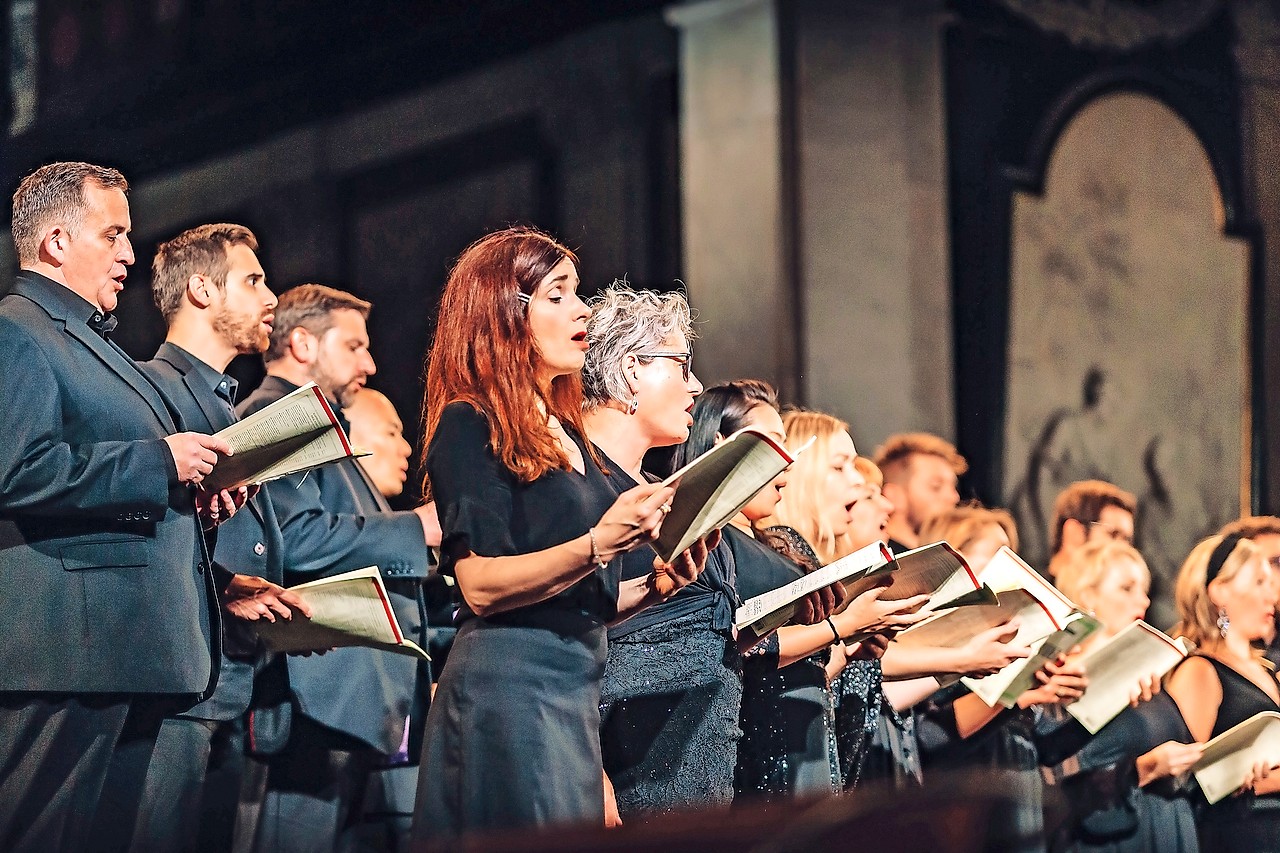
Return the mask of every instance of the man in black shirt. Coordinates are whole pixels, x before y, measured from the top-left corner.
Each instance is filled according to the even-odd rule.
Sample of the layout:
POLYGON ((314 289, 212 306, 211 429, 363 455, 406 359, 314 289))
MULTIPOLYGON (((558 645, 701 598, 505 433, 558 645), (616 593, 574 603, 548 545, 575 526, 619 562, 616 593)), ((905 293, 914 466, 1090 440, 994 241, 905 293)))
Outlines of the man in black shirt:
MULTIPOLYGON (((154 301, 168 324, 167 336, 153 360, 140 365, 185 424, 213 433, 239 420, 234 411, 236 380, 223 373, 236 354, 260 354, 267 346, 276 299, 266 283, 254 235, 241 225, 217 224, 192 228, 158 247, 153 262, 152 287, 154 301)), ((194 708, 164 722, 153 758, 134 842, 139 849, 193 849, 203 802, 237 801, 239 774, 221 772, 217 790, 205 790, 204 783, 215 743, 219 752, 211 758, 217 766, 242 765, 236 741, 243 741, 240 720, 250 704, 259 646, 251 630, 241 621, 226 624, 219 680, 213 695, 194 708)), ((213 555, 214 565, 234 574, 232 583, 241 594, 229 607, 245 620, 291 618, 291 607, 307 611, 295 595, 282 589, 285 555, 278 524, 268 495, 260 492, 236 517, 220 527, 213 555)), ((230 847, 232 820, 222 820, 222 833, 213 847, 230 847)), ((205 833, 214 833, 219 827, 205 826, 205 833)))

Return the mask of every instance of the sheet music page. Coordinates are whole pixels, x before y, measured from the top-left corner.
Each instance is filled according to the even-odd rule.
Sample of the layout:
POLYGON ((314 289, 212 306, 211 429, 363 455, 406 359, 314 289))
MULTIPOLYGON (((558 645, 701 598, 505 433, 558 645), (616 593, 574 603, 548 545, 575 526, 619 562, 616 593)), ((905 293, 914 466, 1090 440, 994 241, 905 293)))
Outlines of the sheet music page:
POLYGON ((309 383, 216 434, 230 443, 235 453, 229 457, 220 457, 213 471, 201 486, 212 491, 244 485, 261 483, 352 455, 349 443, 315 383, 309 383))
POLYGON ((964 645, 977 634, 1009 621, 1028 607, 1033 607, 1042 614, 1032 595, 1024 590, 1001 593, 996 604, 963 607, 937 614, 929 619, 910 627, 896 636, 893 641, 905 646, 957 648, 964 645))
POLYGON ((688 548, 699 538, 725 523, 794 460, 783 448, 758 431, 748 428, 737 432, 668 478, 665 483, 678 482, 671 509, 663 523, 660 536, 653 544, 654 549, 664 561, 668 562, 688 548))
MULTIPOLYGON (((779 626, 766 627, 769 623, 755 624, 811 593, 838 581, 845 581, 889 563, 887 552, 883 543, 875 542, 788 584, 755 597, 744 603, 735 613, 735 626, 740 629, 751 626, 760 637, 779 626)), ((791 619, 789 611, 785 619, 791 619)))
POLYGON ((1126 627, 1105 643, 1088 651, 1082 659, 1088 675, 1088 685, 1083 697, 1066 707, 1067 711, 1081 723, 1091 734, 1095 734, 1128 705, 1131 691, 1138 686, 1141 680, 1152 675, 1163 677, 1186 655, 1170 637, 1140 620, 1126 627))
POLYGON ((304 584, 292 588, 312 609, 311 619, 295 612, 293 619, 252 623, 269 648, 281 652, 319 650, 337 647, 364 646, 420 656, 426 655, 419 647, 405 640, 392 611, 378 569, 372 567, 304 584))
POLYGON ((216 434, 229 443, 236 454, 269 446, 306 433, 329 428, 332 424, 329 411, 321 396, 315 383, 309 383, 221 431, 216 434))
POLYGON ((941 602, 956 598, 981 586, 960 555, 945 542, 937 542, 895 556, 894 561, 897 565, 892 582, 883 598, 887 600, 902 600, 916 595, 942 593, 937 600, 941 602))
POLYGON ((1030 658, 1013 662, 998 672, 981 678, 961 678, 962 683, 989 705, 993 705, 1001 701, 1009 689, 1024 673, 1029 664, 1035 664, 1026 674, 1034 680, 1034 672, 1041 668, 1046 658, 1040 655, 1048 639, 1059 630, 1059 624, 1031 590, 1014 590, 998 593, 1002 602, 1008 596, 1017 596, 1026 603, 1017 611, 1020 627, 1012 642, 1032 648, 1033 652, 1030 658))
POLYGON ((1242 722, 1207 742, 1201 760, 1191 769, 1209 803, 1213 804, 1233 794, 1241 785, 1255 763, 1266 760, 1273 765, 1280 763, 1280 712, 1264 711, 1242 722))
POLYGON ((1049 609, 1055 619, 1061 624, 1078 608, 1039 573, 1006 546, 1000 549, 979 575, 981 581, 988 584, 998 593, 1008 590, 1025 589, 1029 591, 1049 609))

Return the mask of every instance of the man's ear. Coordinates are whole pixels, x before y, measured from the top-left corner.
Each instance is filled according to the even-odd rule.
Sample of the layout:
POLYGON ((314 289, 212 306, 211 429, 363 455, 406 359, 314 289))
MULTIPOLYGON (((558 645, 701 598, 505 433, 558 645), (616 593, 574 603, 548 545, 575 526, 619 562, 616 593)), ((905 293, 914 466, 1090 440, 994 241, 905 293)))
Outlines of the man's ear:
POLYGON ((1088 537, 1088 530, 1084 523, 1074 518, 1067 518, 1063 523, 1061 540, 1063 549, 1081 547, 1086 541, 1088 537))
POLYGON ((288 350, 293 359, 302 364, 311 364, 315 359, 318 348, 318 339, 302 326, 298 326, 291 330, 288 337, 288 350))
POLYGON ((69 239, 69 233, 62 225, 53 225, 48 228, 43 236, 39 248, 41 259, 55 266, 60 266, 65 262, 69 239))
POLYGON ((187 285, 187 297, 190 302, 201 309, 207 308, 213 303, 213 296, 212 292, 214 285, 203 274, 194 274, 189 279, 187 285))

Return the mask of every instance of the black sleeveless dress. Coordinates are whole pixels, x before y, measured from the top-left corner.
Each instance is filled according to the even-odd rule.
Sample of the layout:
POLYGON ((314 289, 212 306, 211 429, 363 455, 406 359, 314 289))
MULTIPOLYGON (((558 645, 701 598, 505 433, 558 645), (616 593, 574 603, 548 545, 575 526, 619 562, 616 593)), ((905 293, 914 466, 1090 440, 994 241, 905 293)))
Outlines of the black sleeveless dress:
MULTIPOLYGON (((1246 794, 1227 798, 1211 806, 1204 804, 1199 819, 1200 844, 1202 852, 1231 851, 1235 853, 1267 853, 1280 850, 1280 795, 1256 796, 1246 794)), ((1232 668, 1214 658, 1202 656, 1213 665, 1222 686, 1222 699, 1212 732, 1214 737, 1262 711, 1280 712, 1280 706, 1263 690, 1232 668)))

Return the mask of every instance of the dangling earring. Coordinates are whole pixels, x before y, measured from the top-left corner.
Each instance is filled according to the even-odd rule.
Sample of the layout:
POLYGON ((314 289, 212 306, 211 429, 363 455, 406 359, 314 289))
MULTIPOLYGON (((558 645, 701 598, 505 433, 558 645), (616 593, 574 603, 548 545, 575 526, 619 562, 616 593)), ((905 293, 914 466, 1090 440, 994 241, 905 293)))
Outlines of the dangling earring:
POLYGON ((1230 620, 1224 609, 1219 608, 1219 613, 1216 622, 1217 627, 1223 639, 1226 639, 1230 626, 1230 620))
POLYGON ((638 410, 639 403, 638 396, 634 396, 628 407, 627 411, 628 415, 635 415, 638 410))

